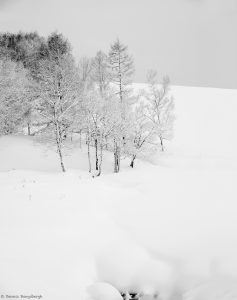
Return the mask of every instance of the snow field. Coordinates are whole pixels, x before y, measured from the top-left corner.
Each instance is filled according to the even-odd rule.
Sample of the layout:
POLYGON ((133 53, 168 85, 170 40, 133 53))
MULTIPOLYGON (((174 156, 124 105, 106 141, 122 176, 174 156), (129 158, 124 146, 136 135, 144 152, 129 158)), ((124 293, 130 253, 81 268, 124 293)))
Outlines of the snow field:
POLYGON ((236 298, 237 258, 236 213, 237 144, 236 139, 237 117, 237 91, 201 88, 173 87, 176 107, 175 139, 167 144, 167 152, 150 158, 150 162, 138 161, 134 169, 128 168, 128 160, 123 160, 121 173, 113 175, 112 154, 106 152, 104 174, 99 178, 92 178, 87 172, 86 150, 74 145, 65 158, 65 165, 68 170, 67 174, 61 174, 57 156, 51 147, 38 142, 36 138, 20 137, 0 137, 0 294, 42 294, 45 300, 75 299, 106 300, 107 298, 119 300, 119 295, 116 290, 134 290, 148 294, 159 293, 161 299, 213 300, 218 298, 224 300, 236 298))

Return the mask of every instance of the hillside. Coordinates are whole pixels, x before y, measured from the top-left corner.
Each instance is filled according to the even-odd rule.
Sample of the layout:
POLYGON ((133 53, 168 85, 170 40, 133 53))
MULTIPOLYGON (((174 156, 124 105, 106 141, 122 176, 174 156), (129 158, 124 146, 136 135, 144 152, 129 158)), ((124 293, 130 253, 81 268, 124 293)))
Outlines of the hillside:
MULTIPOLYGON (((121 291, 127 290, 149 294, 159 293, 159 299, 222 299, 237 298, 237 262, 236 209, 237 189, 236 185, 237 171, 237 140, 236 136, 237 122, 237 90, 227 90, 185 87, 172 87, 176 108, 175 136, 172 142, 166 142, 166 153, 160 153, 146 161, 138 161, 135 169, 129 168, 126 159, 122 163, 122 172, 114 175, 110 162, 113 158, 111 153, 106 153, 104 173, 100 178, 92 178, 87 172, 86 150, 80 149, 76 143, 70 146, 65 162, 68 171, 65 175, 60 172, 57 156, 53 148, 38 141, 36 137, 18 136, 10 136, 0 137, 0 233, 1 240, 0 255, 0 294, 13 294, 42 295, 44 300, 86 299, 85 288, 97 281, 106 281, 121 291)), ((136 90, 144 87, 140 84, 136 84, 136 90)))

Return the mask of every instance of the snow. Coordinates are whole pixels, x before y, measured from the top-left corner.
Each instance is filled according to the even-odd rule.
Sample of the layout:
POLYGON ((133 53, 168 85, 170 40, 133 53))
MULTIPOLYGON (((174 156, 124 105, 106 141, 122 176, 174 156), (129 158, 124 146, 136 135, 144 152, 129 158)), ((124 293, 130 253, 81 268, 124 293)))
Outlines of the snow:
POLYGON ((222 278, 216 278, 208 281, 187 292, 184 296, 184 300, 193 299, 205 299, 209 300, 220 299, 226 300, 233 299, 237 299, 237 288, 236 281, 232 281, 234 280, 230 278, 220 277, 222 278))
POLYGON ((123 300, 123 299, 119 292, 111 285, 107 283, 103 282, 97 282, 87 288, 87 290, 88 300, 123 300))
MULTIPOLYGON (((113 174, 113 155, 107 152, 105 159, 104 174, 99 178, 92 178, 87 171, 86 148, 79 149, 77 144, 68 149, 65 164, 68 172, 62 175, 56 153, 47 145, 33 137, 19 136, 0 137, 0 294, 21 295, 42 295, 45 300, 76 299, 119 299, 118 291, 138 291, 147 295, 158 293, 161 299, 178 299, 177 294, 188 300, 204 300, 236 298, 237 274, 237 234, 236 202, 237 196, 237 146, 236 131, 237 91, 204 88, 172 87, 176 108, 175 139, 166 143, 166 152, 151 158, 147 161, 138 161, 134 169, 129 168, 127 160, 123 160, 121 173, 113 174)), ((136 89, 144 88, 142 84, 136 84, 136 89)))

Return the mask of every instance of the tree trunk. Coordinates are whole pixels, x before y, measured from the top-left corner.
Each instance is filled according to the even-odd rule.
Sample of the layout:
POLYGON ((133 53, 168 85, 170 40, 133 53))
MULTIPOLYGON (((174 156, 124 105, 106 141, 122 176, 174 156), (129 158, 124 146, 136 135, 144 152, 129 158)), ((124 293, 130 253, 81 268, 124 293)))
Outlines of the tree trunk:
POLYGON ((99 172, 98 172, 97 176, 100 176, 102 171, 102 167, 103 155, 103 144, 101 140, 100 147, 100 156, 99 169, 98 167, 99 172))
POLYGON ((117 150, 118 151, 117 147, 117 143, 115 139, 114 140, 114 173, 118 173, 119 172, 118 167, 118 154, 117 150))
POLYGON ((114 154, 114 173, 118 173, 117 157, 117 154, 115 149, 114 154))
POLYGON ((120 170, 120 149, 117 145, 117 167, 119 173, 120 170))
POLYGON ((91 173, 91 164, 90 149, 90 142, 89 135, 88 133, 87 140, 87 149, 88 157, 89 169, 89 173, 91 173))
POLYGON ((81 150, 82 144, 82 130, 80 130, 79 146, 81 150))
POLYGON ((63 161, 62 153, 61 149, 62 148, 58 146, 58 151, 60 159, 60 161, 62 172, 66 172, 65 167, 63 161))
POLYGON ((62 170, 62 172, 66 172, 65 167, 63 162, 62 149, 62 145, 61 141, 62 141, 60 137, 59 128, 57 121, 56 123, 56 130, 55 134, 56 132, 56 136, 57 150, 59 155, 61 168, 62 170))
POLYGON ((162 152, 164 152, 164 148, 162 135, 161 137, 160 135, 160 140, 161 148, 162 152))
POLYGON ((31 130, 30 123, 27 123, 28 135, 29 137, 31 134, 31 130))
POLYGON ((95 166, 97 172, 98 170, 98 160, 99 162, 98 157, 98 140, 96 137, 95 142, 95 166))
POLYGON ((130 165, 130 167, 134 168, 132 167, 134 167, 134 162, 136 158, 136 155, 133 155, 132 158, 130 165))
POLYGON ((109 138, 105 137, 105 150, 108 150, 108 139, 109 138))

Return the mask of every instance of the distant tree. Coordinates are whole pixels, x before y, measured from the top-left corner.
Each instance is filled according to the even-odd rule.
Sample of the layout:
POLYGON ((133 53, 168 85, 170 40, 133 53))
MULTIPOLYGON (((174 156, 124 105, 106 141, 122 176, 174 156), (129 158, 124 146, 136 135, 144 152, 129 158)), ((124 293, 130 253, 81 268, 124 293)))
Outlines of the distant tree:
POLYGON ((157 75, 156 71, 150 70, 148 73, 147 78, 149 86, 148 85, 148 90, 145 94, 145 98, 147 99, 148 104, 148 110, 147 117, 152 121, 156 134, 160 141, 161 150, 164 151, 164 140, 170 140, 173 136, 173 126, 175 118, 174 113, 174 101, 173 97, 169 93, 170 89, 169 84, 170 86, 170 81, 168 77, 164 77, 161 85, 158 85, 157 80, 157 75))
POLYGON ((39 36, 37 32, 27 33, 20 32, 18 33, 4 33, 0 34, 0 58, 9 59, 16 62, 21 62, 26 69, 30 69, 32 64, 36 57, 36 54, 39 50, 44 40, 43 38, 39 36))
POLYGON ((27 41, 24 45, 26 49, 26 52, 32 52, 28 59, 27 63, 25 65, 31 72, 32 77, 37 81, 37 74, 39 66, 42 60, 47 60, 55 61, 56 64, 64 54, 65 55, 71 53, 71 48, 70 44, 66 38, 60 33, 55 32, 51 34, 46 39, 41 37, 35 38, 33 47, 30 43, 32 43, 31 40, 27 41))
POLYGON ((29 96, 30 90, 29 81, 27 72, 22 65, 8 60, 1 60, 0 63, 0 134, 11 134, 17 131, 22 123, 22 119, 26 111, 27 100, 29 96))
POLYGON ((82 91, 83 92, 85 93, 89 91, 93 86, 91 78, 92 66, 92 59, 85 56, 79 60, 78 67, 78 69, 80 81, 80 87, 82 91))
POLYGON ((112 81, 118 88, 118 92, 120 100, 122 104, 126 101, 126 96, 127 88, 126 90, 127 85, 131 83, 131 76, 133 75, 134 71, 134 63, 132 57, 128 54, 127 50, 127 46, 125 46, 118 40, 113 44, 112 43, 111 48, 109 54, 109 62, 112 73, 112 81))
POLYGON ((65 55, 71 52, 71 48, 70 44, 66 38, 61 34, 56 32, 54 32, 48 37, 47 41, 48 51, 50 58, 51 59, 59 62, 60 58, 65 55))
POLYGON ((111 73, 109 66, 108 56, 103 52, 102 51, 98 51, 96 55, 92 61, 91 66, 92 67, 91 74, 92 81, 96 83, 96 84, 99 88, 101 95, 103 95, 107 90, 112 78, 111 73))

